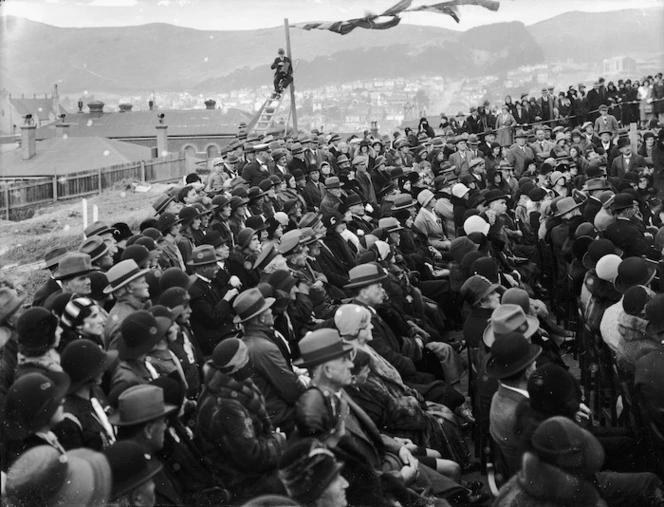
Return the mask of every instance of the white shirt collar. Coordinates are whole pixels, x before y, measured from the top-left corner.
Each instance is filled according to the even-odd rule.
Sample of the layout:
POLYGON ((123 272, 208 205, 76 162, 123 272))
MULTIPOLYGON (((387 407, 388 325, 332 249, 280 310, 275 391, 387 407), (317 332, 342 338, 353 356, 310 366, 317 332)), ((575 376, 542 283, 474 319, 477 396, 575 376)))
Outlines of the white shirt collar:
POLYGON ((511 390, 518 393, 522 395, 526 398, 529 399, 529 393, 525 390, 511 386, 508 385, 504 383, 500 382, 500 385, 506 389, 511 390))
POLYGON ((196 273, 196 276, 200 279, 209 284, 211 283, 211 279, 209 279, 205 277, 198 273, 196 273))

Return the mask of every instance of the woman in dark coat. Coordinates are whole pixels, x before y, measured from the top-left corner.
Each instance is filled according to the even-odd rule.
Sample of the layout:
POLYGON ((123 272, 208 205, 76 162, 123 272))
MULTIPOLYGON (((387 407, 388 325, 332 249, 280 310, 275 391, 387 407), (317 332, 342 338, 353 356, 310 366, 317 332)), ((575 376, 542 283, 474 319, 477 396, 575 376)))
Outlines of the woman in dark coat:
POLYGON ((327 229, 327 232, 323 242, 334 255, 343 265, 347 271, 356 266, 356 259, 347 241, 341 235, 346 228, 346 225, 339 213, 334 213, 323 218, 323 222, 327 229))

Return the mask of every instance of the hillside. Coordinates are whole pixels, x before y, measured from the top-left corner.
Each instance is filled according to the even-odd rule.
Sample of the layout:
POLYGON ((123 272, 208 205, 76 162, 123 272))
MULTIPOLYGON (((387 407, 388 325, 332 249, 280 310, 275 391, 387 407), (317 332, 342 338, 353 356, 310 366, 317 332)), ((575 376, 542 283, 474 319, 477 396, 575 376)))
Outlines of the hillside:
MULTIPOLYGON (((15 93, 45 93, 56 83, 69 94, 85 91, 123 94, 157 89, 167 91, 232 89, 271 81, 270 65, 278 47, 284 46, 284 27, 249 31, 204 31, 164 24, 152 24, 131 27, 61 28, 10 16, 0 18, 0 87, 15 93)), ((357 30, 345 36, 323 31, 290 30, 294 57, 301 61, 298 71, 301 89, 326 82, 368 77, 385 77, 433 72, 445 75, 472 75, 504 71, 521 64, 566 58, 588 61, 619 55, 637 56, 664 48, 664 8, 646 10, 628 10, 606 13, 570 13, 527 27, 517 22, 488 25, 461 32, 438 28, 403 24, 386 31, 357 30), (588 29, 606 27, 594 30, 588 38, 588 29)))

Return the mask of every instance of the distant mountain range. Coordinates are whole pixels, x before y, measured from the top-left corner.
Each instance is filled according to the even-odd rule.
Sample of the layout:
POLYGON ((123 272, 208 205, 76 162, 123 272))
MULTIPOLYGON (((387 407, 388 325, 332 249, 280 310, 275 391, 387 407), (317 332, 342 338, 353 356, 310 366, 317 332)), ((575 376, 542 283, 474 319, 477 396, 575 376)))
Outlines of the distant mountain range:
MULTIPOLYGON (((10 16, 1 18, 0 86, 14 93, 46 93, 57 82, 62 93, 100 92, 120 94, 144 93, 150 90, 211 93, 270 83, 273 75, 268 66, 276 55, 276 49, 285 45, 283 27, 248 31, 203 31, 164 24, 151 24, 135 27, 61 28, 10 16)), ((644 10, 633 9, 606 13, 568 13, 528 27, 518 22, 488 25, 461 32, 434 27, 425 27, 404 24, 387 31, 356 30, 345 36, 323 31, 290 30, 294 58, 300 60, 298 70, 298 89, 302 90, 326 83, 373 77, 391 77, 430 74, 449 76, 471 76, 503 72, 518 66, 568 58, 583 62, 595 62, 608 57, 623 55, 638 57, 664 49, 664 7, 644 10)))

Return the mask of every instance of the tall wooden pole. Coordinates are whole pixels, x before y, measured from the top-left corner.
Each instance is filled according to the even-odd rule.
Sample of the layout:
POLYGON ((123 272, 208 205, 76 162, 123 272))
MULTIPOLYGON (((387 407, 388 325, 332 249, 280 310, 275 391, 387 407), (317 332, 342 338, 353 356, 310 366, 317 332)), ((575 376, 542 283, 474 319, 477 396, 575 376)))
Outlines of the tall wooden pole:
MULTIPOLYGON (((289 86, 290 92, 291 108, 291 112, 293 123, 293 128, 296 134, 298 129, 295 98, 294 79, 289 86)), ((288 18, 284 18, 284 25, 286 41, 286 49, 288 58, 290 59, 293 72, 294 74, 293 56, 292 58, 291 48, 289 27, 289 23, 288 18)))

